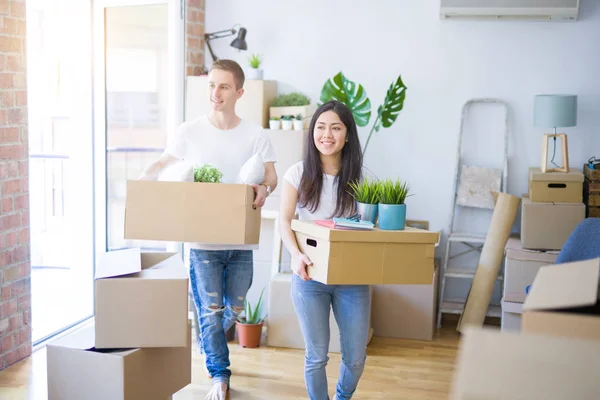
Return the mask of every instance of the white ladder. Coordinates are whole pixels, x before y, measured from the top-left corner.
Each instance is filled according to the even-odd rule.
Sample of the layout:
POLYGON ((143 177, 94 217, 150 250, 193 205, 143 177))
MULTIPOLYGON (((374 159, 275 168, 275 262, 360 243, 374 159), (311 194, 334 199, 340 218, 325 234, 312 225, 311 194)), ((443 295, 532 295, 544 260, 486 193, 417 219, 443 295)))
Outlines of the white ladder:
MULTIPOLYGON (((508 104, 502 100, 490 98, 476 98, 468 101, 464 104, 462 111, 459 136, 458 141, 457 160, 455 168, 453 203, 450 222, 440 276, 441 282, 439 290, 439 298, 437 316, 437 327, 441 328, 442 314, 461 314, 467 299, 446 299, 445 295, 447 278, 473 279, 476 269, 448 267, 450 260, 474 251, 481 252, 485 239, 485 235, 460 232, 455 232, 455 212, 457 206, 468 207, 457 203, 459 181, 462 165, 462 145, 465 116, 469 106, 478 103, 488 103, 501 105, 504 110, 505 116, 504 145, 504 156, 500 191, 505 193, 507 189, 508 163, 508 104), (451 245, 458 244, 466 245, 469 249, 450 257, 451 245)), ((496 317, 501 317, 501 309, 499 305, 490 305, 487 312, 487 316, 496 317)), ((500 273, 498 277, 502 284, 504 274, 500 273)))

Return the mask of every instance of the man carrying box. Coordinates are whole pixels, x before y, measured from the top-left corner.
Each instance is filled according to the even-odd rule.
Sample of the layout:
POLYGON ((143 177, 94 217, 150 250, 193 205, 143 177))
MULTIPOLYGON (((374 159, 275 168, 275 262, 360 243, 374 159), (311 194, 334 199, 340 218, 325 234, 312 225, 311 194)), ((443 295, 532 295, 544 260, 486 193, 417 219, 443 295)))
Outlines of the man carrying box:
MULTIPOLYGON (((156 179, 161 171, 177 162, 184 161, 197 165, 211 164, 223 172, 222 183, 234 183, 243 164, 257 153, 264 163, 264 180, 260 185, 252 184, 255 194, 254 207, 262 207, 266 198, 277 186, 277 176, 274 165, 276 158, 271 144, 262 127, 239 118, 235 112, 236 101, 244 94, 244 73, 239 64, 230 60, 218 60, 213 63, 208 78, 208 91, 211 107, 209 114, 184 123, 178 127, 176 134, 161 157, 147 168, 140 179, 156 179)), ((200 243, 190 243, 190 279, 195 305, 198 311, 199 331, 198 343, 206 358, 206 366, 213 381, 213 386, 206 399, 216 400, 225 399, 231 377, 229 354, 225 332, 234 325, 238 315, 244 308, 244 301, 253 279, 253 252, 257 245, 219 245, 200 243)))

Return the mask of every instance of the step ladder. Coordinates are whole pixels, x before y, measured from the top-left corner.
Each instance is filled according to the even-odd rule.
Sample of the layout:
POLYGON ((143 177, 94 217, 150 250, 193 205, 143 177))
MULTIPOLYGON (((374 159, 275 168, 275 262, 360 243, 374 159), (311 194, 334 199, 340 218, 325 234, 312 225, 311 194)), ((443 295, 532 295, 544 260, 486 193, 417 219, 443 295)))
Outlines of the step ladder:
MULTIPOLYGON (((466 299, 448 299, 446 295, 446 283, 449 278, 473 280, 476 264, 473 268, 449 267, 449 262, 453 259, 472 252, 481 253, 485 239, 485 235, 472 233, 455 231, 456 207, 475 207, 479 209, 489 209, 491 217, 493 210, 493 203, 486 207, 479 204, 465 204, 464 200, 459 202, 459 188, 462 183, 460 179, 463 169, 472 167, 492 171, 500 175, 499 191, 506 193, 507 189, 508 161, 508 104, 501 100, 490 98, 476 98, 468 101, 463 105, 458 142, 457 159, 455 169, 453 203, 450 221, 440 277, 440 286, 438 296, 437 327, 441 328, 442 314, 461 314, 464 308, 466 299), (465 117, 471 105, 482 104, 498 104, 504 109, 504 150, 503 167, 496 169, 489 169, 463 164, 463 134, 465 117), (458 244, 469 248, 451 256, 452 246, 458 244)), ((501 317, 501 309, 499 305, 490 304, 486 316, 501 317)), ((498 280, 503 281, 503 272, 499 273, 498 280)), ((464 190, 460 198, 464 198, 464 190)))

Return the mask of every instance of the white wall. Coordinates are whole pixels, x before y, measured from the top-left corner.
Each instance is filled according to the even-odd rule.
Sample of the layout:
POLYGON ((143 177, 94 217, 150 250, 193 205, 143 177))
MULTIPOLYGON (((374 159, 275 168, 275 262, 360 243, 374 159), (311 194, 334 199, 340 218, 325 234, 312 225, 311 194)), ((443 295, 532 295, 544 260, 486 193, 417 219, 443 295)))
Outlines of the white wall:
MULTIPOLYGON (((579 95, 579 119, 577 127, 565 129, 569 136, 569 155, 572 167, 580 168, 591 155, 600 156, 600 18, 600 1, 582 0, 580 21, 574 22, 441 21, 438 17, 438 0, 327 1, 307 0, 300 2, 206 0, 206 32, 226 29, 238 23, 247 28, 248 52, 240 53, 228 46, 232 38, 212 41, 214 52, 221 58, 234 58, 245 66, 250 52, 260 52, 264 57, 264 78, 278 80, 280 92, 301 91, 317 101, 324 82, 341 70, 349 78, 362 84, 371 100, 373 113, 382 102, 389 84, 401 73, 408 90, 404 109, 393 127, 379 132, 370 142, 365 164, 380 176, 401 176, 412 184, 415 195, 408 202, 409 218, 430 220, 432 229, 447 229, 452 201, 452 186, 461 108, 466 100, 476 97, 497 97, 510 103, 509 192, 519 195, 527 192, 527 168, 540 165, 542 129, 533 127, 533 97, 539 93, 573 93, 579 95)), ((491 165, 502 156, 502 150, 493 148, 503 128, 501 116, 497 111, 488 121, 479 119, 465 135, 475 158, 491 165)), ((365 137, 373 121, 360 132, 365 137)))

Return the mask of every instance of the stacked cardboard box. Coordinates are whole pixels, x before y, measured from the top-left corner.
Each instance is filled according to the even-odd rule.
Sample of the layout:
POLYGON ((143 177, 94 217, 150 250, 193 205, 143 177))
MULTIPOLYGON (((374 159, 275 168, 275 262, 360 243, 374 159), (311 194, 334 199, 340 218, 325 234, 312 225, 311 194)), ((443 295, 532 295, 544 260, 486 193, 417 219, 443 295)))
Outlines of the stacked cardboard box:
POLYGON ((549 251, 531 250, 522 248, 519 237, 510 237, 505 248, 505 267, 504 276, 503 295, 501 303, 502 308, 501 327, 502 331, 509 330, 520 330, 522 308, 527 295, 527 291, 532 284, 538 271, 542 266, 554 263, 559 251, 549 251))
POLYGON ((121 400, 164 400, 191 383, 191 324, 188 318, 188 276, 180 256, 176 253, 141 253, 138 248, 104 253, 97 264, 95 282, 95 321, 93 325, 76 331, 48 344, 47 349, 48 400, 102 399, 121 400))
POLYGON ((521 332, 500 332, 489 329, 472 329, 464 333, 461 342, 450 398, 455 399, 495 398, 500 399, 596 399, 600 398, 600 382, 597 371, 600 366, 600 359, 597 355, 600 350, 600 305, 598 284, 600 277, 600 258, 589 260, 541 267, 537 273, 528 295, 523 305, 522 326, 521 332))
POLYGON ((529 196, 522 199, 521 232, 521 244, 524 249, 547 250, 560 250, 573 230, 585 217, 585 206, 583 202, 583 183, 584 177, 582 172, 574 169, 567 172, 542 172, 537 168, 531 168, 529 174, 529 196))

